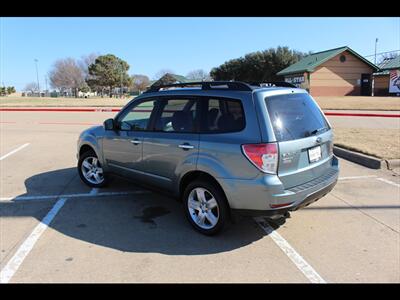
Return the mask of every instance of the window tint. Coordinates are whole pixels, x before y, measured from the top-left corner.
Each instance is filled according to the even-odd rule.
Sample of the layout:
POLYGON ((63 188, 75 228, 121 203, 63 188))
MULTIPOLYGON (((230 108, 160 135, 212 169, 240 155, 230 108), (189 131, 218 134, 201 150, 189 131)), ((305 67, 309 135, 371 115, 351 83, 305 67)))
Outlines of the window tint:
POLYGON ((192 99, 163 99, 160 104, 161 108, 161 114, 157 118, 155 124, 155 130, 159 131, 172 132, 192 132, 196 131, 195 126, 196 111, 197 101, 192 99))
POLYGON ((240 131, 244 128, 245 124, 243 108, 241 103, 239 100, 223 99, 217 99, 209 98, 206 112, 207 112, 206 126, 203 126, 202 131, 209 132, 233 132, 240 131))
POLYGON ((119 118, 120 124, 120 129, 123 130, 135 130, 133 131, 147 130, 151 114, 152 113, 155 101, 151 100, 152 101, 146 101, 139 104, 135 106, 129 111, 119 118))
POLYGON ((303 138, 320 133, 329 129, 329 127, 322 113, 309 95, 301 93, 302 94, 288 94, 269 97, 265 99, 268 111, 275 134, 278 141, 285 141, 303 138))

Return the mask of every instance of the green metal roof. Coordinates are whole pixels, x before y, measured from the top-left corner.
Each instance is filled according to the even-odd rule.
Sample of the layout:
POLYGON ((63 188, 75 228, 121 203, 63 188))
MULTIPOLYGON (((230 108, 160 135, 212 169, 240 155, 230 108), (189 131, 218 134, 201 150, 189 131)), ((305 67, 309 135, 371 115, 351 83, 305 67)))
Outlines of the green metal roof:
POLYGON ((308 72, 314 72, 315 68, 337 55, 345 51, 348 51, 370 66, 375 70, 378 70, 379 68, 369 61, 354 51, 350 48, 346 46, 341 47, 320 52, 314 53, 310 55, 305 57, 298 62, 293 64, 277 73, 277 75, 285 75, 297 73, 308 72))
POLYGON ((162 79, 167 76, 170 78, 172 77, 174 81, 180 83, 184 83, 189 82, 187 78, 181 75, 178 75, 170 73, 167 73, 162 76, 162 77, 157 80, 154 80, 150 82, 150 86, 155 85, 157 85, 163 82, 162 79))
POLYGON ((185 76, 179 75, 168 73, 167 74, 176 79, 176 81, 180 82, 181 83, 189 82, 189 81, 185 76))
POLYGON ((400 69, 400 55, 398 56, 390 59, 386 59, 377 66, 382 70, 399 69, 400 69))
POLYGON ((156 80, 154 80, 150 81, 150 86, 158 83, 163 77, 168 75, 168 76, 173 78, 176 82, 180 83, 197 82, 201 82, 204 80, 200 79, 188 79, 184 76, 170 73, 165 73, 160 79, 156 80))
POLYGON ((395 69, 400 69, 400 56, 397 56, 397 57, 389 59, 386 59, 378 65, 381 71, 379 72, 373 73, 373 75, 377 76, 388 75, 390 74, 390 70, 395 69))

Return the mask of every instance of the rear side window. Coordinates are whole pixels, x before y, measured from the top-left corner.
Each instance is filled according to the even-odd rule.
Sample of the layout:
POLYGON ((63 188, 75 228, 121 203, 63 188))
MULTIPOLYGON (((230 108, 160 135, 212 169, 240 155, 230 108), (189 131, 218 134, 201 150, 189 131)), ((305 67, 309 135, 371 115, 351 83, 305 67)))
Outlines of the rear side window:
POLYGON ((206 118, 205 122, 202 122, 202 132, 212 132, 216 133, 221 132, 235 132, 243 130, 245 126, 244 111, 240 100, 226 99, 221 99, 209 98, 206 105, 206 118))
POLYGON ((277 141, 286 141, 304 138, 313 135, 329 130, 329 126, 320 110, 309 95, 305 93, 299 94, 289 94, 273 96, 265 98, 266 104, 277 141))

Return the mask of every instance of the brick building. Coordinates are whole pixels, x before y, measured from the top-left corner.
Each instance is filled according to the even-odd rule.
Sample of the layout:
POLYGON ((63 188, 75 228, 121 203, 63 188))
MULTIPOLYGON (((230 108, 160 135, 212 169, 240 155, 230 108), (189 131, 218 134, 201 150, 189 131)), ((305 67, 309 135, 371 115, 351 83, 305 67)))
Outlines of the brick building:
POLYGON ((278 72, 277 75, 284 76, 285 80, 309 91, 312 96, 333 96, 356 95, 371 95, 371 88, 372 74, 378 71, 378 67, 348 47, 346 46, 311 54, 298 62, 278 72))

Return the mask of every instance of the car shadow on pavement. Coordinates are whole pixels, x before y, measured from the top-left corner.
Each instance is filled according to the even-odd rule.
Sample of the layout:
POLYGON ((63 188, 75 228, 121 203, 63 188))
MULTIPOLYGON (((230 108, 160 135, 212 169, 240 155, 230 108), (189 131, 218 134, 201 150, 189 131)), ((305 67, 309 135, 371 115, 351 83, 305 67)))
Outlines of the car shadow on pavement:
MULTIPOLYGON (((172 255, 197 255, 217 253, 231 251, 246 246, 263 238, 267 234, 250 218, 237 218, 235 223, 229 225, 221 234, 211 237, 202 235, 194 230, 185 218, 181 203, 172 197, 142 188, 133 183, 115 177, 107 188, 99 189, 97 193, 127 191, 145 191, 145 193, 136 193, 125 195, 82 197, 76 196, 76 194, 88 194, 91 189, 86 187, 80 180, 75 168, 67 168, 38 174, 26 179, 25 184, 27 193, 17 197, 24 197, 38 194, 45 195, 65 195, 74 194, 74 198, 66 196, 66 203, 48 226, 63 235, 68 236, 83 242, 127 252, 151 252, 172 255)), ((6 202, 0 202, 0 217, 36 217, 40 222, 52 207, 57 199, 50 199, 20 200, 14 199, 6 202)), ((56 243, 57 239, 51 241, 56 243)))

